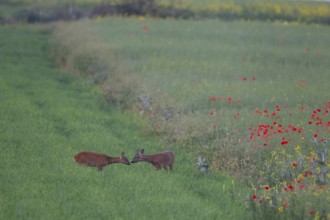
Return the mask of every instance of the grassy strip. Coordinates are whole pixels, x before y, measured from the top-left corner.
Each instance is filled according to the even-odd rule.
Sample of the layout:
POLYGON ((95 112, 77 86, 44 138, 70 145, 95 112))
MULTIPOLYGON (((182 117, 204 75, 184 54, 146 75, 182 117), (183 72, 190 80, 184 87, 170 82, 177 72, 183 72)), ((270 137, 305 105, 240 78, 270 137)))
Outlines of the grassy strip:
POLYGON ((231 178, 218 174, 207 176, 197 171, 194 164, 196 159, 188 153, 172 146, 162 146, 152 137, 143 135, 143 122, 138 118, 119 113, 112 107, 104 103, 98 88, 57 69, 49 54, 48 36, 49 32, 43 28, 35 27, 0 27, 1 66, 0 73, 0 95, 1 105, 0 112, 1 122, 0 143, 2 151, 0 155, 1 166, 0 179, 0 219, 141 219, 241 219, 246 216, 240 200, 233 200, 244 194, 243 188, 233 182, 231 178), (72 160, 72 156, 79 151, 90 150, 118 156, 122 149, 130 159, 138 146, 143 146, 148 153, 169 148, 173 150, 176 156, 173 173, 157 172, 148 164, 138 164, 129 166, 115 165, 105 168, 103 172, 99 172, 94 169, 78 166, 72 160))

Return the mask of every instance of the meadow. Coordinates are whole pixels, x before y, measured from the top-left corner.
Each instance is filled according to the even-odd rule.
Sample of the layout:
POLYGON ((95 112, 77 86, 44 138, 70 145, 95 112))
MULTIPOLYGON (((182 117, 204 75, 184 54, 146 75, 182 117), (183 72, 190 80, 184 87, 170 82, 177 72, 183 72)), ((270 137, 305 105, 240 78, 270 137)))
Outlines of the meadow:
MULTIPOLYGON (((110 219, 292 219, 330 219, 329 171, 328 146, 330 130, 330 99, 328 90, 330 61, 329 27, 320 24, 328 24, 329 5, 324 3, 310 3, 305 1, 209 0, 203 2, 192 0, 173 1, 161 0, 157 4, 171 7, 191 20, 150 18, 148 14, 134 17, 96 17, 75 22, 61 22, 35 25, 19 24, 0 27, 0 79, 1 121, 0 144, 2 151, 0 158, 0 219, 110 219), (80 151, 93 151, 117 156, 123 150, 130 160, 138 149, 142 147, 149 153, 170 149, 175 153, 174 171, 155 171, 151 164, 113 165, 105 168, 102 172, 75 164, 71 157, 80 151), (198 157, 204 157, 210 172, 204 172, 196 165, 198 157)), ((74 0, 69 3, 65 0, 47 1, 12 0, 1 3, 0 20, 8 23, 25 22, 26 16, 42 15, 46 18, 53 13, 60 19, 66 9, 77 9, 79 13, 84 13, 101 3, 118 3, 119 1, 74 0)))
POLYGON ((329 35, 329 30, 327 26, 277 22, 273 23, 262 22, 205 20, 193 21, 168 19, 164 20, 150 19, 144 17, 128 18, 113 18, 88 20, 70 24, 59 24, 52 38, 53 52, 59 65, 99 85, 107 102, 111 103, 123 112, 134 112, 146 122, 147 128, 142 129, 144 134, 160 139, 166 145, 189 152, 192 157, 204 156, 214 172, 222 171, 229 173, 251 188, 247 199, 255 219, 329 219, 329 195, 328 191, 329 177, 329 166, 327 162, 327 144, 329 137, 329 98, 328 91, 330 45, 326 43, 329 35), (149 101, 142 103, 142 96, 149 101))
POLYGON ((49 40, 51 29, 44 25, 0 26, 1 67, 0 72, 0 96, 1 104, 0 113, 1 121, 0 144, 1 148, 0 161, 0 219, 151 219, 241 219, 250 215, 246 208, 247 189, 232 177, 216 172, 208 176, 198 171, 195 157, 188 151, 176 147, 172 144, 163 145, 158 138, 146 134, 146 123, 140 117, 127 113, 119 112, 113 104, 106 102, 99 87, 85 79, 59 69, 51 55, 49 40), (173 172, 157 171, 149 164, 143 163, 128 166, 115 164, 105 168, 102 172, 75 164, 71 158, 79 151, 94 151, 116 156, 123 150, 129 159, 133 157, 138 147, 144 147, 147 154, 170 148, 174 152, 176 159, 173 172))

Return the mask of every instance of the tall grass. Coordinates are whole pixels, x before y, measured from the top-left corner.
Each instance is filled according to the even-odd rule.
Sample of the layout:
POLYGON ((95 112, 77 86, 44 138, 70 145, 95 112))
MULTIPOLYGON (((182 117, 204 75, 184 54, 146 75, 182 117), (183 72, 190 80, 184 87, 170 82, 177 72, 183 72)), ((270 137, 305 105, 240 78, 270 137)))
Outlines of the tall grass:
POLYGON ((319 26, 301 26, 277 24, 234 22, 226 23, 213 20, 205 21, 175 21, 171 20, 119 19, 112 18, 95 22, 86 21, 62 28, 56 33, 54 42, 58 56, 62 56, 63 60, 67 59, 69 64, 81 68, 79 57, 74 54, 83 51, 88 53, 89 59, 84 64, 91 62, 95 64, 93 74, 116 74, 123 72, 134 78, 133 82, 140 80, 140 84, 134 83, 130 88, 138 87, 134 99, 139 95, 148 94, 154 102, 163 97, 167 97, 179 106, 193 112, 207 113, 211 110, 207 99, 212 96, 232 97, 243 101, 242 110, 262 108, 268 105, 287 104, 294 106, 301 104, 313 104, 312 100, 327 100, 327 92, 327 83, 323 80, 328 77, 326 71, 328 52, 323 43, 327 40, 327 28, 319 26), (99 71, 100 68, 110 68, 105 66, 111 66, 109 71, 99 71), (308 88, 300 84, 304 81, 308 82, 308 88), (242 77, 247 77, 249 81, 242 81, 242 77), (157 93, 161 93, 160 97, 153 98, 157 93), (100 64, 96 63, 101 59, 105 60, 100 64))

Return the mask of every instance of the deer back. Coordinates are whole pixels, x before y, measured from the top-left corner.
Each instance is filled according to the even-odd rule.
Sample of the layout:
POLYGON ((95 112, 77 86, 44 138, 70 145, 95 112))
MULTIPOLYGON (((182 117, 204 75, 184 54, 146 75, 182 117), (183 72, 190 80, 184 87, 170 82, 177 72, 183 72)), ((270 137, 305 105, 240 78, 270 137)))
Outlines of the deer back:
POLYGON ((81 152, 77 154, 73 157, 73 159, 74 161, 79 164, 89 166, 96 167, 100 170, 101 170, 106 166, 113 163, 122 163, 128 165, 130 164, 129 160, 126 158, 123 152, 121 153, 120 157, 112 157, 107 155, 91 152, 81 152))
POLYGON ((172 169, 173 168, 174 156, 172 152, 170 151, 160 152, 155 154, 145 155, 144 153, 144 149, 138 149, 136 154, 131 163, 135 163, 143 161, 146 162, 150 163, 158 170, 162 168, 166 169, 168 168, 172 169))

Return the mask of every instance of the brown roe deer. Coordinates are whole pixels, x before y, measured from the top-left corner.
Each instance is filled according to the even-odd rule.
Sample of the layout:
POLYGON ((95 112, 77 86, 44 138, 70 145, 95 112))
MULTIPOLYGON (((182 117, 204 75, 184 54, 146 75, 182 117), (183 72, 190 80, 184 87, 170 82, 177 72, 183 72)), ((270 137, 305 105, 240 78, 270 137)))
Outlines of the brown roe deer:
POLYGON ((115 163, 120 163, 128 165, 130 165, 130 163, 128 159, 125 156, 124 152, 121 152, 121 155, 118 157, 114 157, 102 154, 91 152, 81 152, 77 154, 76 154, 73 158, 74 161, 79 164, 93 167, 97 167, 97 168, 100 172, 106 166, 115 163))
POLYGON ((173 167, 174 157, 173 153, 171 151, 167 151, 154 154, 150 155, 145 155, 144 153, 144 149, 138 149, 136 154, 131 163, 135 163, 143 161, 146 162, 150 163, 158 170, 162 169, 163 167, 166 171, 169 168, 171 171, 173 167))

